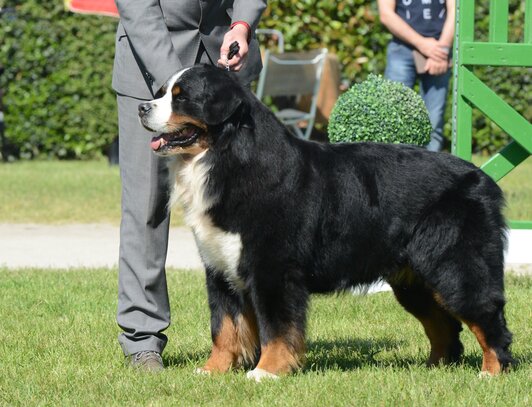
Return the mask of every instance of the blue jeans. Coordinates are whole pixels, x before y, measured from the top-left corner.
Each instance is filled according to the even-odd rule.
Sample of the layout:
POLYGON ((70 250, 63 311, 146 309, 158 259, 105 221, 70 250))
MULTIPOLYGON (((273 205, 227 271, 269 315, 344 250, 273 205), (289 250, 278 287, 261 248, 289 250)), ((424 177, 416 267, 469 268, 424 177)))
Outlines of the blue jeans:
POLYGON ((441 151, 444 146, 443 128, 444 124, 444 115, 451 72, 450 68, 445 74, 435 76, 427 74, 417 74, 415 68, 414 60, 412 54, 412 49, 405 45, 392 40, 388 45, 387 54, 387 62, 385 72, 385 77, 394 81, 401 82, 412 89, 417 79, 420 81, 420 94, 424 101, 428 111, 430 121, 433 129, 430 141, 426 148, 432 151, 441 151))

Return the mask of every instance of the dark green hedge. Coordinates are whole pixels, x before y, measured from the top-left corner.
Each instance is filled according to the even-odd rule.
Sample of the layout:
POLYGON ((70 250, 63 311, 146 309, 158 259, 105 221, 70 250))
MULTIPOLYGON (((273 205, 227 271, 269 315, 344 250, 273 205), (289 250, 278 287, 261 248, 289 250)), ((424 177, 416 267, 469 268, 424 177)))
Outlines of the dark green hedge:
MULTIPOLYGON (((4 101, 6 108, 6 134, 9 142, 8 151, 15 157, 53 156, 63 158, 88 158, 100 155, 117 133, 115 99, 110 85, 116 21, 112 18, 72 14, 63 10, 62 1, 0 0, 0 8, 16 8, 15 14, 3 13, 0 22, 0 65, 4 66, 5 72, 0 78, 0 88, 5 92, 4 101)), ((343 66, 343 75, 349 82, 361 82, 370 73, 382 73, 385 65, 385 47, 390 37, 378 20, 376 2, 367 0, 271 0, 261 23, 262 27, 279 29, 284 33, 287 51, 324 47, 337 54, 343 66)), ((479 75, 486 78, 492 87, 529 119, 531 115, 529 96, 532 91, 530 84, 530 70, 485 68, 479 71, 479 75)), ((505 136, 491 123, 475 112, 474 124, 479 129, 475 132, 476 148, 495 149, 505 142, 505 136)), ((523 39, 524 1, 510 0, 512 20, 509 35, 511 41, 523 39)), ((488 0, 482 0, 479 10, 479 37, 486 37, 488 21, 485 15, 488 0)), ((450 119, 445 134, 450 135, 450 119)))
POLYGON ((89 158, 100 155, 117 134, 115 97, 111 87, 111 73, 114 50, 114 33, 116 29, 116 18, 77 15, 64 11, 62 1, 8 0, 0 2, 4 11, 0 23, 0 64, 5 68, 0 80, 0 86, 4 91, 5 118, 7 145, 3 150, 13 157, 29 158, 39 156, 50 156, 62 158, 89 158))

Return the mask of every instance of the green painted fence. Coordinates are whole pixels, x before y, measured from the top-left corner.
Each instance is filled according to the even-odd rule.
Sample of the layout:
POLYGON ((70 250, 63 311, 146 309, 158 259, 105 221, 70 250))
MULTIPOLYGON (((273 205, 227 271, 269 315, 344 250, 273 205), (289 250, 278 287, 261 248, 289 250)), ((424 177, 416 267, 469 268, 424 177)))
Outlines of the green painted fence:
MULTIPOLYGON (((513 139, 510 143, 483 165, 481 168, 497 182, 532 154, 532 124, 489 88, 473 71, 474 66, 488 65, 498 67, 532 67, 532 0, 525 0, 524 38, 522 43, 508 43, 508 0, 489 0, 489 36, 487 42, 475 41, 475 0, 456 0, 456 31, 454 49, 453 127, 452 153, 466 160, 472 160, 472 109, 476 108, 495 123, 513 139)), ((509 221, 512 228, 532 229, 532 220, 509 221)))

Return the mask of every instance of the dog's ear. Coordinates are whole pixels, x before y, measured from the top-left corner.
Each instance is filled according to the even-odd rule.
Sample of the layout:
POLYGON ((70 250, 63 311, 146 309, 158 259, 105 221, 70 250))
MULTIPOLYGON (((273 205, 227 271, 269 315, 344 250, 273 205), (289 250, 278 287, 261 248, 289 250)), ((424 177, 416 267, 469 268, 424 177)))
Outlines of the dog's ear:
POLYGON ((239 108, 243 102, 239 94, 235 93, 225 95, 221 95, 217 93, 208 97, 205 101, 203 109, 204 109, 203 115, 205 123, 208 125, 217 125, 228 121, 231 117, 239 108))
POLYGON ((227 121, 238 111, 240 106, 245 104, 246 93, 237 79, 234 74, 217 67, 207 67, 204 95, 206 95, 203 106, 203 116, 207 125, 218 125, 227 121))

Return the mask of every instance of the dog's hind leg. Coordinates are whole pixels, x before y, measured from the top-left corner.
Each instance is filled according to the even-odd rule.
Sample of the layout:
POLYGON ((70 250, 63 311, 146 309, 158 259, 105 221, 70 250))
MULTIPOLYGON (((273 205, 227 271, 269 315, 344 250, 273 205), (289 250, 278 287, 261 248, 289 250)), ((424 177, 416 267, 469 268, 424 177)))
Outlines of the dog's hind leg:
MULTIPOLYGON (((483 357, 481 374, 496 375, 509 368, 513 361, 509 348, 512 340, 512 335, 508 329, 504 315, 504 301, 502 281, 483 281, 480 277, 476 286, 467 278, 461 278, 457 276, 456 283, 451 289, 447 287, 439 289, 437 297, 439 303, 448 310, 457 318, 466 324, 475 336, 483 352, 483 357)), ((453 267, 462 277, 466 271, 454 262, 453 267)))
POLYGON ((452 316, 466 324, 474 334, 482 349, 483 354, 482 373, 495 375, 506 369, 512 364, 513 360, 509 350, 512 336, 506 325, 504 314, 504 298, 503 275, 502 244, 495 242, 486 231, 480 238, 477 233, 471 238, 466 230, 461 233, 462 241, 446 248, 444 255, 431 259, 426 256, 423 262, 415 262, 414 267, 423 277, 434 293, 434 297, 439 305, 452 316))
POLYGON ((507 328, 504 316, 504 260, 505 224, 501 211, 503 200, 499 189, 490 178, 476 170, 463 175, 453 187, 449 189, 434 202, 419 219, 407 248, 409 262, 414 273, 425 281, 435 294, 438 304, 455 318, 465 323, 475 335, 483 351, 482 373, 494 375, 506 369, 513 362, 509 349, 512 335, 507 328))
POLYGON ((505 303, 504 294, 502 264, 488 263, 488 257, 475 256, 475 251, 471 248, 456 248, 455 252, 442 262, 439 267, 442 273, 453 280, 452 284, 440 284, 444 279, 435 282, 439 302, 457 318, 466 324, 474 334, 483 352, 482 374, 495 375, 509 368, 513 361, 509 348, 512 340, 512 335, 508 329, 504 315, 504 307, 505 303), (470 256, 468 261, 464 261, 466 253, 470 256), (497 271, 491 271, 494 267, 497 271))
POLYGON ((481 374, 494 375, 498 374, 510 368, 513 363, 513 359, 509 350, 509 346, 511 342, 511 334, 507 328, 504 316, 501 309, 501 311, 490 316, 486 315, 483 320, 479 320, 479 322, 466 322, 470 329, 476 337, 483 351, 483 359, 482 363, 481 374))
POLYGON ((241 293, 235 291, 224 278, 222 274, 207 270, 207 286, 211 316, 211 332, 213 344, 211 354, 204 367, 197 370, 198 373, 225 372, 234 367, 238 367, 244 364, 254 364, 259 348, 259 340, 257 322, 249 300, 241 293))
POLYGON ((463 351, 463 346, 459 339, 459 335, 462 329, 461 323, 443 308, 436 300, 432 291, 427 288, 422 281, 412 275, 411 271, 405 270, 390 278, 389 282, 392 287, 395 296, 398 301, 406 310, 412 314, 422 323, 425 333, 429 339, 431 348, 430 355, 427 361, 427 366, 434 366, 442 363, 446 364, 450 363, 454 363, 458 361, 463 351))

